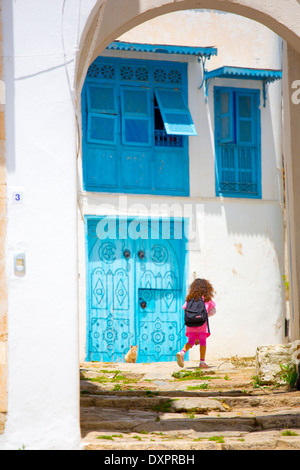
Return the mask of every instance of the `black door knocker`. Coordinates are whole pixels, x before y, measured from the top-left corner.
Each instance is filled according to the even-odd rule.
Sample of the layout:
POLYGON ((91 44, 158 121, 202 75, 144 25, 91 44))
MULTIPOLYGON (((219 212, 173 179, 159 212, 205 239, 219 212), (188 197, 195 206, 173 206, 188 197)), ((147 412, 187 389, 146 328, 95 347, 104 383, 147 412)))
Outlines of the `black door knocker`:
POLYGON ((125 249, 123 253, 124 257, 127 259, 129 259, 131 255, 130 251, 127 249, 125 249))
POLYGON ((145 252, 143 250, 139 250, 138 253, 138 257, 142 260, 146 259, 145 258, 145 252))

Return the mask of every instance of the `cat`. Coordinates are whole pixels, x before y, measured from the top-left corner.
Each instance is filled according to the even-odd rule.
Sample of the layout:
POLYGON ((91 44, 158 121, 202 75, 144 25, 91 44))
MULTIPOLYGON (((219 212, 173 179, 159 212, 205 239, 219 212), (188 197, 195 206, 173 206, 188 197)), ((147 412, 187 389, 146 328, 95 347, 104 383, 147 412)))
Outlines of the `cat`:
POLYGON ((126 353, 125 358, 125 362, 128 363, 136 363, 137 357, 137 346, 132 346, 132 344, 130 350, 126 353))

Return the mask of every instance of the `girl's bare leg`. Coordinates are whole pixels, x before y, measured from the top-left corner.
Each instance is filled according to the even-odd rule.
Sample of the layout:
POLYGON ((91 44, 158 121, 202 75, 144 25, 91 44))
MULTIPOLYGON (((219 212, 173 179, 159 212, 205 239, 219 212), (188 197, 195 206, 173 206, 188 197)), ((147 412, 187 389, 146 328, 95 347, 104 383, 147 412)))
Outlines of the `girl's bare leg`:
POLYGON ((202 368, 206 368, 208 367, 205 362, 206 348, 206 346, 202 345, 200 345, 200 367, 202 368))

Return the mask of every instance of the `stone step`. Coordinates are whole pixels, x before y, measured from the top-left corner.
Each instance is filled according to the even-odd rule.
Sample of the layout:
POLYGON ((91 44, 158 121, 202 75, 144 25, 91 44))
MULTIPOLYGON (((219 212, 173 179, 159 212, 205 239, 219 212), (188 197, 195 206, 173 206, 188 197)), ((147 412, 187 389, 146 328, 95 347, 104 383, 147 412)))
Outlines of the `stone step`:
POLYGON ((203 413, 214 410, 225 412, 230 409, 236 411, 255 408, 267 411, 273 410, 284 407, 285 409, 290 408, 300 407, 300 392, 279 394, 242 396, 232 395, 211 395, 213 394, 191 396, 185 393, 180 395, 172 394, 163 394, 159 393, 154 396, 150 395, 132 395, 128 396, 124 395, 85 395, 81 397, 81 406, 85 407, 89 406, 103 408, 130 409, 137 409, 163 411, 188 412, 193 411, 203 413))
POLYGON ((214 368, 200 376, 192 375, 186 378, 184 374, 197 371, 193 364, 188 364, 186 370, 179 369, 181 376, 178 381, 178 367, 173 364, 146 365, 140 364, 117 364, 85 365, 81 375, 85 378, 81 382, 81 422, 82 438, 86 449, 136 450, 185 449, 221 450, 242 449, 248 450, 261 449, 300 449, 300 392, 281 386, 277 388, 257 386, 253 380, 255 372, 254 367, 237 367, 226 362, 215 363, 214 368), (288 431, 287 435, 283 433, 284 429, 288 431))
POLYGON ((108 408, 123 409, 127 410, 131 409, 138 410, 136 409, 159 411, 166 411, 183 412, 196 411, 202 413, 213 410, 222 411, 226 411, 228 408, 221 403, 221 401, 215 398, 207 397, 181 397, 149 396, 131 396, 133 397, 122 396, 118 397, 114 396, 107 396, 89 395, 87 396, 81 397, 81 406, 84 407, 108 408))
MULTIPOLYGON (((95 389, 95 385, 87 382, 81 387, 81 396, 101 396, 130 397, 149 397, 153 396, 170 397, 223 397, 223 396, 227 397, 252 396, 254 392, 249 392, 242 388, 237 388, 233 389, 229 388, 217 389, 199 390, 195 391, 191 390, 174 389, 170 387, 170 389, 156 388, 153 390, 134 390, 117 390, 119 391, 111 390, 95 389)), ((264 395, 264 392, 257 391, 254 395, 257 396, 264 395)))
POLYGON ((221 399, 222 403, 225 404, 234 409, 258 408, 263 409, 267 411, 278 408, 289 408, 300 407, 300 392, 294 392, 292 393, 276 394, 272 394, 241 396, 223 396, 221 399))
POLYGON ((150 432, 179 431, 192 429, 199 432, 209 431, 220 432, 232 430, 250 432, 259 431, 269 429, 285 429, 300 428, 300 407, 290 410, 282 410, 275 412, 263 414, 253 412, 240 414, 233 412, 212 412, 208 415, 196 413, 189 414, 185 413, 164 413, 132 409, 126 410, 117 410, 113 408, 100 409, 95 407, 81 408, 81 428, 84 432, 93 430, 96 431, 150 432))
MULTIPOLYGON (((87 450, 126 450, 142 450, 151 452, 161 450, 167 451, 170 450, 233 450, 300 450, 300 429, 296 429, 294 433, 299 435, 286 435, 278 430, 264 431, 248 433, 237 431, 223 431, 222 433, 204 432, 196 432, 192 430, 183 433, 177 432, 152 432, 140 434, 136 433, 110 433, 88 432, 84 438, 84 443, 87 450)), ((142 454, 144 459, 145 454, 142 454)))

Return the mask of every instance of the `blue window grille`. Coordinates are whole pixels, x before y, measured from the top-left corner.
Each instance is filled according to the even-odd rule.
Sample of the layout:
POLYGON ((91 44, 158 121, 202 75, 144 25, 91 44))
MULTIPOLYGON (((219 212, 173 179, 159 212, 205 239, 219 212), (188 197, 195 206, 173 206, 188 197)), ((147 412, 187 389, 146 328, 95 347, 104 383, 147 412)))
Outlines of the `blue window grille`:
POLYGON ((261 151, 260 147, 261 137, 260 121, 259 98, 259 90, 253 90, 219 87, 215 87, 215 133, 216 155, 216 194, 220 196, 254 198, 261 198, 261 151))
POLYGON ((189 196, 189 177, 188 136, 196 135, 196 130, 187 103, 187 64, 183 63, 99 57, 89 68, 82 94, 83 154, 84 190, 99 192, 118 192, 148 194, 176 195, 189 196))

